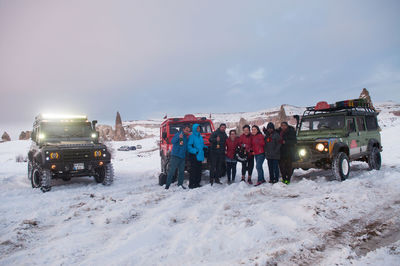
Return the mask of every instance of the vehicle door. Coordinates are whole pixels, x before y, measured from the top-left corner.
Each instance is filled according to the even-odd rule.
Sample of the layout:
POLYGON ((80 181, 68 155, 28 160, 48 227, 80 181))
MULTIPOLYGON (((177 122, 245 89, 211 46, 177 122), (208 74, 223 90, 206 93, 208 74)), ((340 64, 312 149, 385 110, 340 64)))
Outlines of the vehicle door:
POLYGON ((358 134, 358 137, 360 145, 360 153, 362 153, 367 152, 368 144, 368 139, 365 122, 365 117, 363 116, 357 116, 356 118, 356 122, 358 134))
POLYGON ((360 152, 360 146, 358 134, 355 122, 354 117, 347 117, 346 120, 346 124, 348 135, 347 142, 348 148, 349 146, 350 157, 352 157, 359 154, 360 152))

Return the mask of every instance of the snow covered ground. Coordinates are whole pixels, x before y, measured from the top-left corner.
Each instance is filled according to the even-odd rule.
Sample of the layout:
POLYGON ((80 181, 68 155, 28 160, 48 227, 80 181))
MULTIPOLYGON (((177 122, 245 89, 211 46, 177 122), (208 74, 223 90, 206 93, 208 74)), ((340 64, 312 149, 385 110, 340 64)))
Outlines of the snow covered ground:
MULTIPOLYGON (((310 170, 306 171, 296 170, 291 185, 267 184, 257 187, 238 182, 231 184, 208 186, 205 173, 202 188, 192 190, 182 190, 173 186, 167 191, 157 184, 160 165, 157 138, 150 138, 137 141, 112 143, 115 149, 114 160, 116 178, 113 186, 105 187, 96 183, 90 178, 78 178, 68 182, 54 181, 52 191, 44 194, 40 190, 32 189, 26 174, 27 170, 26 163, 15 162, 18 155, 26 156, 30 141, 14 141, 0 144, 0 265, 75 265, 235 265, 239 264, 252 265, 308 265, 400 265, 400 143, 397 138, 400 126, 396 123, 383 129, 383 165, 381 171, 368 171, 365 163, 353 163, 350 178, 343 182, 333 181, 329 171, 310 170), (125 152, 116 150, 118 146, 142 144, 143 149, 125 152)), ((266 163, 263 170, 268 173, 266 163)))

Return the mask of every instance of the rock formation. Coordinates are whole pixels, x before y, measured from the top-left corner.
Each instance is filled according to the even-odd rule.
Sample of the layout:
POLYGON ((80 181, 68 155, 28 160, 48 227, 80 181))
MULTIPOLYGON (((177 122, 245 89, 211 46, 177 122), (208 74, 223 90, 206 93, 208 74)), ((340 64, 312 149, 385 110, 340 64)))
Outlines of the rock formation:
POLYGON ((31 135, 31 131, 22 131, 19 136, 19 140, 26 140, 30 139, 31 135))
POLYGON ((11 139, 8 133, 6 132, 4 132, 1 138, 2 140, 2 142, 11 141, 11 139))
POLYGON ((247 124, 250 125, 248 121, 246 119, 242 118, 240 118, 239 122, 236 129, 237 130, 237 134, 240 135, 243 133, 243 126, 247 124))
POLYGON ((281 105, 280 110, 278 114, 277 121, 275 123, 275 127, 278 128, 282 122, 290 122, 288 121, 289 119, 286 114, 285 110, 284 105, 281 105))
POLYGON ((124 141, 128 140, 126 138, 125 131, 122 125, 122 120, 119 112, 117 112, 115 127, 115 131, 114 138, 115 141, 124 141))
POLYGON ((111 126, 107 125, 96 125, 96 131, 100 132, 99 133, 99 138, 101 142, 108 141, 109 141, 113 140, 114 136, 114 132, 111 126))
POLYGON ((365 88, 364 87, 359 97, 361 99, 365 99, 367 102, 368 103, 370 104, 371 108, 375 110, 375 109, 372 102, 371 98, 369 94, 369 91, 365 88))

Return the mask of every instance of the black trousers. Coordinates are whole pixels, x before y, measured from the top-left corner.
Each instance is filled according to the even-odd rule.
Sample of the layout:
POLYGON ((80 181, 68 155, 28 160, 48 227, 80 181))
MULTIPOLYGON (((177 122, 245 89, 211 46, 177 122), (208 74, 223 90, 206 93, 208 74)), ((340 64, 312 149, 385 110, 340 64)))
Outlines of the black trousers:
POLYGON ((280 163, 279 161, 279 166, 282 177, 283 181, 284 180, 290 181, 293 171, 292 163, 292 159, 290 157, 288 158, 281 158, 280 163))
POLYGON ((236 172, 236 168, 237 162, 226 162, 227 166, 226 168, 227 172, 227 177, 228 181, 233 180, 231 181, 235 181, 236 172))
POLYGON ((189 188, 195 188, 200 186, 202 170, 202 162, 197 160, 196 155, 189 153, 190 166, 189 175, 190 173, 189 182, 189 188))
POLYGON ((223 153, 218 153, 212 152, 211 154, 210 152, 211 161, 210 178, 215 179, 219 179, 222 175, 222 173, 224 168, 225 160, 225 154, 223 153))
POLYGON ((251 176, 254 168, 254 156, 249 156, 248 160, 246 162, 242 162, 242 176, 245 176, 246 172, 248 172, 248 176, 251 176))

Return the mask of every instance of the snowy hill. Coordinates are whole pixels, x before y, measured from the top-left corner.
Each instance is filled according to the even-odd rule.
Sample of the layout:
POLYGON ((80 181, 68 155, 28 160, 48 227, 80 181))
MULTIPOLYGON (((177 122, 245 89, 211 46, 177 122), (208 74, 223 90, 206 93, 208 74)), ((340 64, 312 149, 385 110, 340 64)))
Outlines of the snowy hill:
MULTIPOLYGON (((116 151, 113 160, 116 176, 114 184, 108 188, 98 184, 88 177, 73 179, 69 182, 54 180, 52 192, 43 194, 40 190, 32 189, 26 174, 27 164, 16 162, 16 157, 25 155, 30 145, 30 141, 13 141, 0 144, 0 265, 200 265, 357 265, 400 265, 400 162, 398 134, 400 128, 399 117, 400 105, 390 102, 377 104, 384 148, 382 155, 383 163, 381 171, 368 171, 365 163, 353 162, 349 179, 343 182, 333 181, 330 171, 312 170, 295 170, 293 180, 289 186, 282 184, 265 184, 257 188, 237 181, 231 185, 225 184, 211 187, 208 183, 208 172, 204 173, 201 189, 181 190, 173 186, 168 191, 157 185, 160 161, 157 145, 158 136, 157 121, 124 122, 124 126, 142 127, 155 135, 141 140, 111 143, 115 149, 122 145, 141 144, 144 149, 128 152, 116 151)), ((211 114, 216 122, 237 122, 241 117, 254 122, 267 114, 279 112, 279 107, 258 112, 229 114, 211 114)), ((300 112, 302 108, 283 106, 288 116, 300 112)), ((268 176, 267 166, 264 162, 264 170, 268 176)), ((241 168, 238 164, 238 174, 241 168)))

